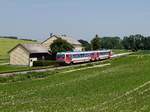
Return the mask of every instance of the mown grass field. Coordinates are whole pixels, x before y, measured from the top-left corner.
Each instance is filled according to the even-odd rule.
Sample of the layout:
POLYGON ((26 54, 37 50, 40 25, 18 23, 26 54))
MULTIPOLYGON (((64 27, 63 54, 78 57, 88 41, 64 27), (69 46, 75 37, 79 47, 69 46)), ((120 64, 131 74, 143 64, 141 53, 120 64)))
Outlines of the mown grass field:
POLYGON ((21 66, 7 65, 0 65, 0 73, 14 72, 17 71, 29 70, 33 69, 31 67, 21 66))
POLYGON ((128 50, 122 49, 112 49, 112 52, 115 54, 117 54, 129 52, 128 50))
POLYGON ((18 44, 21 43, 34 43, 31 41, 22 40, 16 39, 12 39, 4 38, 0 38, 0 63, 3 62, 8 62, 8 51, 18 44))
POLYGON ((112 60, 109 63, 112 65, 101 68, 100 67, 74 71, 64 70, 60 72, 56 72, 40 73, 42 75, 46 75, 46 77, 37 78, 20 81, 20 80, 14 82, 0 83, 0 111, 5 112, 17 112, 15 111, 28 112, 30 111, 35 112, 69 112, 112 112, 149 112, 150 108, 150 68, 149 70, 150 64, 150 56, 141 54, 135 55, 135 54, 128 57, 125 57, 112 60))

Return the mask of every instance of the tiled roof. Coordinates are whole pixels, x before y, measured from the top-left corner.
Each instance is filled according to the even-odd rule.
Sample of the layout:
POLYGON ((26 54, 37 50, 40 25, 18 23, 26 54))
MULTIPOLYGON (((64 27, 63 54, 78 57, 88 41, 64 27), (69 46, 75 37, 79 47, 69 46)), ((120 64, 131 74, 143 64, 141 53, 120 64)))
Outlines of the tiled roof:
POLYGON ((65 36, 61 36, 57 35, 59 36, 56 35, 56 36, 65 40, 71 44, 75 44, 80 45, 82 44, 75 39, 71 37, 65 36))
POLYGON ((41 43, 43 43, 52 38, 52 37, 61 38, 65 40, 71 44, 74 45, 81 45, 81 43, 75 39, 71 37, 62 35, 52 35, 52 36, 48 38, 48 39, 43 42, 41 43))
POLYGON ((48 49, 40 44, 19 44, 16 46, 7 53, 9 53, 19 46, 21 46, 30 53, 48 53, 48 49))
POLYGON ((48 49, 40 44, 21 44, 23 47, 31 53, 48 53, 48 49))

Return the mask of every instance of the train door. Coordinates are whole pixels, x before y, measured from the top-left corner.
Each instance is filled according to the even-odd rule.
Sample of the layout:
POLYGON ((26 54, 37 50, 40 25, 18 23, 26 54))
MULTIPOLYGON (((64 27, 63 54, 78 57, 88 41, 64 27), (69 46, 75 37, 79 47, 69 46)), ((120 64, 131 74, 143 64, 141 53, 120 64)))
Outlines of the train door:
POLYGON ((95 53, 91 53, 91 61, 95 61, 95 53))
POLYGON ((68 64, 72 63, 71 62, 71 55, 70 54, 66 54, 66 57, 65 62, 68 64))
POLYGON ((111 59, 112 54, 112 50, 111 52, 110 50, 108 58, 111 59))
POLYGON ((97 55, 96 59, 99 60, 100 60, 100 53, 98 52, 97 51, 97 55))

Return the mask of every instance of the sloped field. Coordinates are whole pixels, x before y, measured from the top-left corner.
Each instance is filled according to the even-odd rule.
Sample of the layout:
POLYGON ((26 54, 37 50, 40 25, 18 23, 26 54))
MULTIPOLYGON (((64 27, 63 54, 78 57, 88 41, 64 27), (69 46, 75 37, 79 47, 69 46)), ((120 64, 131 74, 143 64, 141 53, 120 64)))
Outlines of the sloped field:
POLYGON ((6 58, 8 58, 8 51, 18 44, 21 43, 33 43, 33 41, 29 41, 16 39, 12 39, 4 38, 0 38, 0 62, 3 61, 5 61, 6 58))

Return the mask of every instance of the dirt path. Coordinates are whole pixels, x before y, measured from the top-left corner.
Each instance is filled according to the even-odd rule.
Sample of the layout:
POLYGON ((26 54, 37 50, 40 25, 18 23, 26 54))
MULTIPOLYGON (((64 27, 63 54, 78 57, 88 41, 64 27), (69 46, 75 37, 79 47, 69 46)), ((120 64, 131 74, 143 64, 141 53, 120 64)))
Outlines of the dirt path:
POLYGON ((93 66, 87 67, 76 69, 71 70, 63 72, 61 73, 68 73, 76 71, 84 70, 92 68, 102 67, 112 65, 109 63, 105 64, 102 64, 93 66))

